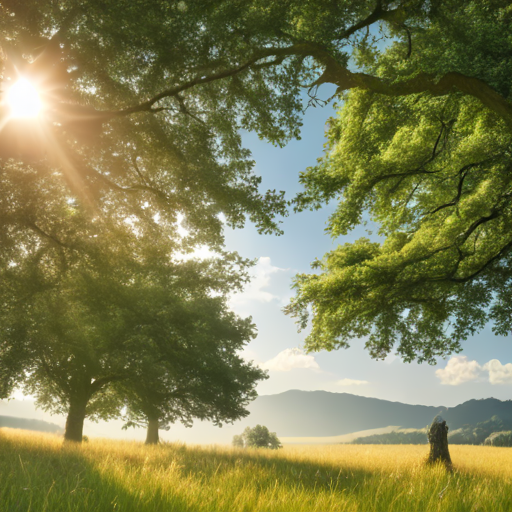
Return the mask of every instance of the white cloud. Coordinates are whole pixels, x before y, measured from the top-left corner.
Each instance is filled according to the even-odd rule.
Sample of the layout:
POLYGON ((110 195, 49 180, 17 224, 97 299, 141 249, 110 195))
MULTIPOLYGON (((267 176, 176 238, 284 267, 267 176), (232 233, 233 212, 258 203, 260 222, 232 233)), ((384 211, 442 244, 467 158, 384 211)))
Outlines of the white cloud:
POLYGON ((489 372, 489 382, 494 385, 507 384, 512 384, 512 363, 504 364, 504 365, 497 359, 491 360, 483 366, 483 369, 489 372))
POLYGON ((499 360, 495 359, 491 360, 483 365, 480 365, 476 360, 468 361, 467 356, 453 356, 447 363, 446 368, 436 370, 436 376, 441 380, 441 384, 456 386, 468 382, 482 379, 484 373, 488 371, 488 382, 493 385, 501 385, 512 384, 512 363, 502 364, 499 360))
POLYGON ((442 384, 456 386, 466 382, 477 380, 481 372, 482 368, 476 360, 468 361, 467 356, 453 356, 447 363, 446 368, 436 370, 436 376, 440 379, 442 384))
POLYGON ((362 385, 369 384, 369 382, 365 380, 359 380, 353 379, 345 378, 338 381, 337 380, 337 384, 340 386, 357 386, 362 385))
POLYGON ((235 294, 230 301, 232 306, 239 304, 244 304, 249 301, 254 301, 263 303, 267 303, 276 300, 280 300, 280 297, 266 290, 271 285, 271 276, 277 273, 289 271, 287 269, 283 269, 272 265, 270 257, 260 257, 257 263, 251 272, 253 277, 250 283, 246 285, 243 292, 235 294))
POLYGON ((296 368, 302 368, 311 369, 319 371, 320 368, 313 355, 305 354, 300 348, 293 348, 291 349, 286 349, 279 353, 278 355, 262 364, 261 367, 268 370, 286 372, 296 368))

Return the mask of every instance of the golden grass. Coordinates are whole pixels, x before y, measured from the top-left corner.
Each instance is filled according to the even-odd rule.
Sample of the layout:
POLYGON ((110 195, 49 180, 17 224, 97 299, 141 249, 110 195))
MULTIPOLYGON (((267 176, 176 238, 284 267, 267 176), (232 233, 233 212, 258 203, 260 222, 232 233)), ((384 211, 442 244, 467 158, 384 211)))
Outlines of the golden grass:
POLYGON ((423 465, 428 446, 335 445, 319 446, 288 446, 278 452, 169 444, 149 448, 140 443, 95 439, 81 446, 63 445, 61 437, 0 429, 0 512, 87 512, 91 511, 184 512, 248 511, 271 512, 327 512, 404 511, 491 512, 512 510, 512 449, 487 447, 457 446, 450 447, 455 470, 450 474, 441 467, 428 468, 423 465))

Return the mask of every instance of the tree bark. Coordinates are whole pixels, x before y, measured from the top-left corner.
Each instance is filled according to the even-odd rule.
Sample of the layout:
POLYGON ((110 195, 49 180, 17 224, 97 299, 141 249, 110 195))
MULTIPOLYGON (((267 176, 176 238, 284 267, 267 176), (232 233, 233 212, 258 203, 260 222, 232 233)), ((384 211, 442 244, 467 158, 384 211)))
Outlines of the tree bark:
POLYGON ((158 419, 152 418, 148 418, 147 436, 146 439, 145 444, 158 444, 159 440, 159 423, 158 419))
POLYGON ((64 440, 74 442, 81 443, 83 435, 83 426, 85 418, 87 401, 85 400, 74 399, 70 401, 70 404, 65 429, 64 440))
POLYGON ((439 415, 435 417, 428 431, 428 438, 430 445, 430 453, 427 462, 428 464, 443 463, 447 468, 451 468, 451 460, 448 447, 448 441, 447 437, 448 431, 448 427, 445 422, 439 415))

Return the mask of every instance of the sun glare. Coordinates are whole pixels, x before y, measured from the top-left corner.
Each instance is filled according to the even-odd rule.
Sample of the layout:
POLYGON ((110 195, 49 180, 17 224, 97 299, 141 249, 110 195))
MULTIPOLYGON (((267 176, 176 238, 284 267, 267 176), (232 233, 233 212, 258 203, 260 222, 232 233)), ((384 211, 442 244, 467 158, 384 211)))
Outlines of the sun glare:
POLYGON ((41 103, 38 92, 36 89, 27 79, 21 78, 10 87, 7 92, 7 103, 11 111, 11 116, 17 118, 28 118, 37 116, 41 108, 41 103))

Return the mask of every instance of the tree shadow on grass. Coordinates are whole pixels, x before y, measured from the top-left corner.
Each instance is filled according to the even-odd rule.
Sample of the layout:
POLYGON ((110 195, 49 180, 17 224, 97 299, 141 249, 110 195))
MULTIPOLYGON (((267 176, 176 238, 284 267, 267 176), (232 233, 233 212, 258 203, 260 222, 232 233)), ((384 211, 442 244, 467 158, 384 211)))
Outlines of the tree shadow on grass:
POLYGON ((158 489, 152 493, 141 493, 139 489, 127 489, 122 483, 98 470, 97 465, 78 447, 62 446, 58 449, 42 444, 36 447, 15 441, 3 435, 0 430, 0 512, 9 512, 105 512, 110 511, 133 512, 198 512, 195 508, 188 505, 180 496, 162 492, 158 489))
POLYGON ((169 456, 173 456, 179 460, 183 474, 207 481, 225 474, 234 474, 238 470, 244 473, 259 487, 261 491, 273 489, 278 481, 279 486, 294 489, 299 488, 313 492, 324 490, 331 492, 364 492, 360 485, 365 481, 372 478, 380 477, 380 473, 370 471, 355 467, 309 461, 301 461, 280 457, 273 457, 273 452, 265 449, 244 450, 242 449, 230 451, 224 450, 212 450, 208 448, 180 446, 169 444, 166 448, 165 443, 161 448, 170 450, 169 456))

